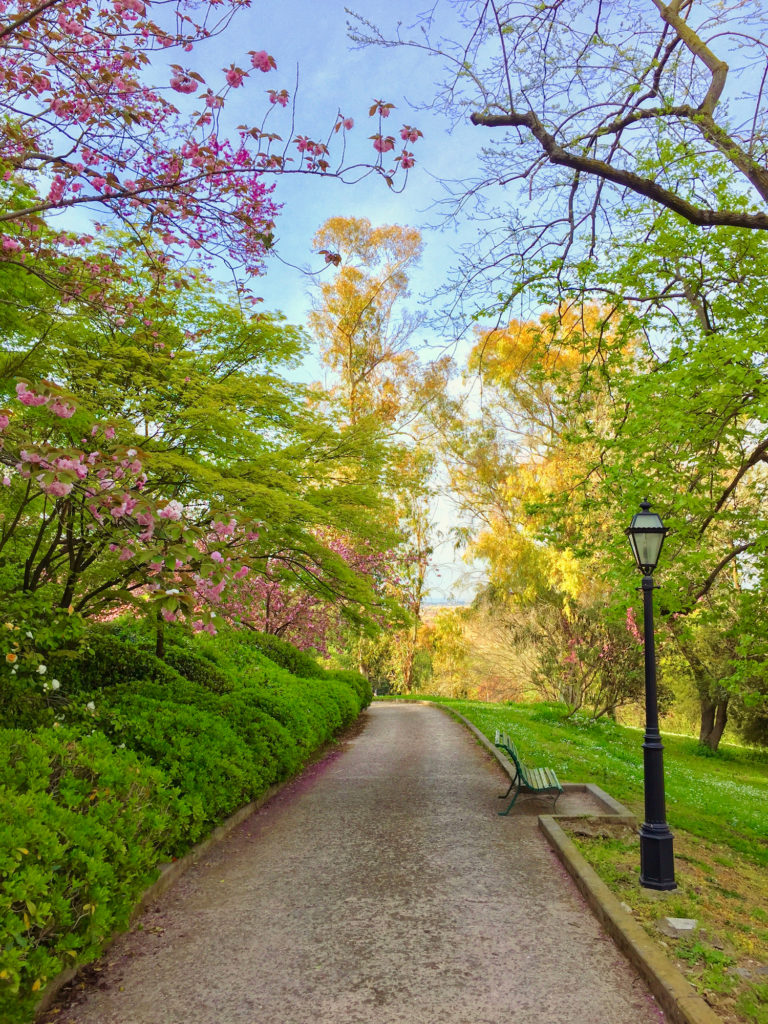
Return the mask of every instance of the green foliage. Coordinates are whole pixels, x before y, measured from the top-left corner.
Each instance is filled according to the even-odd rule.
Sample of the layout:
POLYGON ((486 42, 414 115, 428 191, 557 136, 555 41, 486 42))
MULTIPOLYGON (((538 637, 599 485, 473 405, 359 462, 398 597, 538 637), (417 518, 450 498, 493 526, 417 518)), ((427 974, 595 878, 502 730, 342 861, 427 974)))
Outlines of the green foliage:
POLYGON ((106 689, 135 680, 150 680, 165 684, 172 684, 177 674, 172 668, 138 645, 99 630, 92 630, 88 635, 82 655, 76 659, 67 659, 56 665, 65 693, 83 693, 106 689))
POLYGON ((371 685, 368 679, 357 671, 346 669, 334 669, 328 670, 328 676, 334 679, 342 682, 353 688, 360 698, 362 708, 369 706, 373 698, 371 685))
POLYGON ((0 849, 0 1017, 7 1021, 28 1020, 38 991, 62 969, 94 959, 110 933, 125 926, 136 898, 153 878, 155 866, 179 840, 186 824, 182 802, 161 773, 128 750, 116 749, 100 734, 82 736, 72 730, 50 729, 31 734, 21 730, 0 730, 0 805, 4 824, 0 849))
POLYGON ((281 667, 302 678, 323 677, 325 672, 311 655, 298 649, 289 643, 274 635, 251 631, 242 631, 237 635, 238 643, 242 646, 253 647, 265 654, 270 660, 281 667))
MULTIPOLYGON (((0 842, 0 1017, 14 1024, 27 1024, 44 985, 64 968, 93 959, 112 932, 125 926, 135 902, 161 861, 182 853, 237 807, 265 793, 272 784, 294 775, 318 747, 351 721, 370 698, 370 688, 357 673, 327 673, 315 666, 317 675, 301 679, 265 657, 244 630, 205 640, 170 631, 166 665, 147 650, 153 639, 141 626, 121 623, 112 629, 92 629, 77 656, 60 660, 64 698, 58 710, 67 726, 36 730, 0 729, 0 811, 5 825, 0 842)), ((295 664, 307 664, 307 658, 296 651, 295 664)), ((285 644, 281 652, 287 661, 291 656, 285 644)))
POLYGON ((110 693, 95 706, 94 721, 98 728, 115 743, 136 751, 163 770, 169 781, 181 791, 190 816, 183 846, 196 841, 215 823, 260 792, 264 787, 253 753, 220 716, 185 702, 179 703, 170 696, 164 699, 144 695, 140 682, 110 693))
POLYGON ((80 616, 70 614, 64 609, 52 609, 43 595, 18 591, 6 599, 3 610, 4 619, 0 626, 0 725, 26 727, 52 724, 58 706, 61 702, 61 673, 82 651, 84 627, 80 616))

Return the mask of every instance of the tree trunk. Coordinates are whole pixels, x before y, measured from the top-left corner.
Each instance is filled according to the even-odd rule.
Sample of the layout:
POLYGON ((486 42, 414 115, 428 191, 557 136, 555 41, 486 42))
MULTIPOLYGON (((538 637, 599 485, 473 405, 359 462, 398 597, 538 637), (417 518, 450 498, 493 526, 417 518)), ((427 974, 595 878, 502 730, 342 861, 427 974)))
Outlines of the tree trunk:
POLYGON ((156 645, 155 656, 161 659, 164 657, 164 620, 158 608, 156 620, 156 645))
POLYGON ((729 696, 716 698, 705 696, 700 699, 701 716, 699 742, 713 750, 717 750, 727 723, 729 696))

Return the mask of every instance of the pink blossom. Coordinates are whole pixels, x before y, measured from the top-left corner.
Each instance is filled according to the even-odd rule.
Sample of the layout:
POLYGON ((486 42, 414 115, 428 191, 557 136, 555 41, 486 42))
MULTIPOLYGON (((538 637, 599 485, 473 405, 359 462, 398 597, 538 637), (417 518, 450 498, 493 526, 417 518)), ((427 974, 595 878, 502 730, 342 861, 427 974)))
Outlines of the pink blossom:
POLYGON ((119 556, 119 561, 126 561, 132 558, 133 554, 130 548, 126 546, 121 549, 119 556))
POLYGON ((180 71, 175 71, 170 80, 170 84, 171 88, 180 93, 185 94, 191 94, 195 92, 197 88, 197 82, 189 75, 180 71))
POLYGON ((165 621, 171 623, 175 621, 177 617, 176 612, 170 610, 164 607, 162 607, 160 611, 162 616, 165 621))
POLYGON ((643 643, 643 637, 639 629, 635 618, 634 609, 631 607, 627 609, 626 618, 626 627, 628 631, 638 643, 643 643))
POLYGON ((7 487, 11 485, 11 480, 7 475, 2 478, 2 484, 7 487))
POLYGON ((402 169, 409 169, 413 167, 415 162, 413 156, 413 154, 405 150, 404 150, 399 158, 401 165, 402 169))
POLYGON ((16 386, 16 391, 18 399, 26 406, 38 406, 46 404, 49 400, 49 396, 37 394, 27 388, 25 382, 19 382, 16 386))
POLYGON ((180 521, 183 510, 181 503, 176 500, 171 500, 165 507, 159 510, 158 515, 161 518, 167 519, 173 521, 180 521))
POLYGON ((6 429, 10 421, 8 415, 3 412, 0 416, 0 430, 6 429))
POLYGON ((21 248, 21 244, 15 239, 7 235, 2 236, 2 247, 4 250, 11 251, 17 250, 21 248))
POLYGON ((231 87, 236 88, 242 85, 244 76, 245 73, 238 68, 233 67, 225 71, 225 75, 227 82, 231 87))
POLYGON ((224 559, 222 555, 219 551, 213 551, 210 556, 212 561, 219 563, 223 563, 224 559))
POLYGON ((384 137, 380 135, 370 136, 373 141, 373 146, 376 151, 380 153, 383 153, 394 149, 394 137, 384 137))
POLYGON ((269 90, 268 93, 270 103, 279 105, 286 108, 290 98, 287 90, 284 89, 279 92, 275 90, 269 90))
POLYGON ((419 130, 408 125, 404 125, 400 132, 400 136, 403 141, 406 141, 414 143, 424 134, 419 130))
POLYGON ((73 484, 62 481, 56 480, 44 488, 48 494, 57 497, 63 497, 69 494, 73 488, 73 484))
POLYGON ((269 56, 266 51, 251 52, 251 62, 253 67, 263 72, 267 72, 276 67, 276 63, 273 57, 269 56))
POLYGON ((244 565, 238 570, 234 573, 233 577, 235 580, 239 580, 245 577, 250 571, 248 566, 244 565))
POLYGON ((112 440, 115 436, 115 428, 111 426, 107 426, 104 431, 104 435, 107 440, 112 440))
POLYGON ((351 130, 354 126, 354 118, 344 118, 341 123, 342 123, 342 127, 346 130, 351 130))
POLYGON ((228 525, 221 521, 214 521, 212 524, 212 529, 220 539, 233 536, 236 524, 236 519, 231 519, 228 525))
POLYGON ((71 418, 75 411, 75 406, 67 403, 58 398, 55 398, 49 407, 52 413, 62 418, 71 418))

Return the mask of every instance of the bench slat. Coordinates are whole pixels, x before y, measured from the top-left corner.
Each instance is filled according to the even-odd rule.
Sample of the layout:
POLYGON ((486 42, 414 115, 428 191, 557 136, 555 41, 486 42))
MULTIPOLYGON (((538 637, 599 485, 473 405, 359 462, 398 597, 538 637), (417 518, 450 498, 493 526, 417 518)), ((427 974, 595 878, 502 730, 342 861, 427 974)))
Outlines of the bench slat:
POLYGON ((554 770, 548 767, 530 767, 522 763, 513 742, 507 734, 496 729, 495 745, 507 751, 514 761, 520 775, 520 781, 526 789, 535 792, 549 790, 555 790, 561 793, 562 787, 554 770))

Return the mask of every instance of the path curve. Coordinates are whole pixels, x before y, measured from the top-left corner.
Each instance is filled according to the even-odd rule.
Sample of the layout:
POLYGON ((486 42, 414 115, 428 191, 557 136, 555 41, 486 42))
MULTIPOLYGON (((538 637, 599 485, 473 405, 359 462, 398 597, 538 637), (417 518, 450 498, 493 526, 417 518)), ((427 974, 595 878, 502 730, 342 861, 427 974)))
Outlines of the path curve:
POLYGON ((464 728, 433 706, 379 703, 365 712, 366 726, 344 748, 312 769, 234 831, 143 916, 138 927, 118 940, 80 1001, 54 1017, 63 1024, 439 1024, 657 1024, 664 1019, 641 980, 603 932, 537 828, 535 814, 524 806, 505 819, 496 814, 507 778, 464 728))

